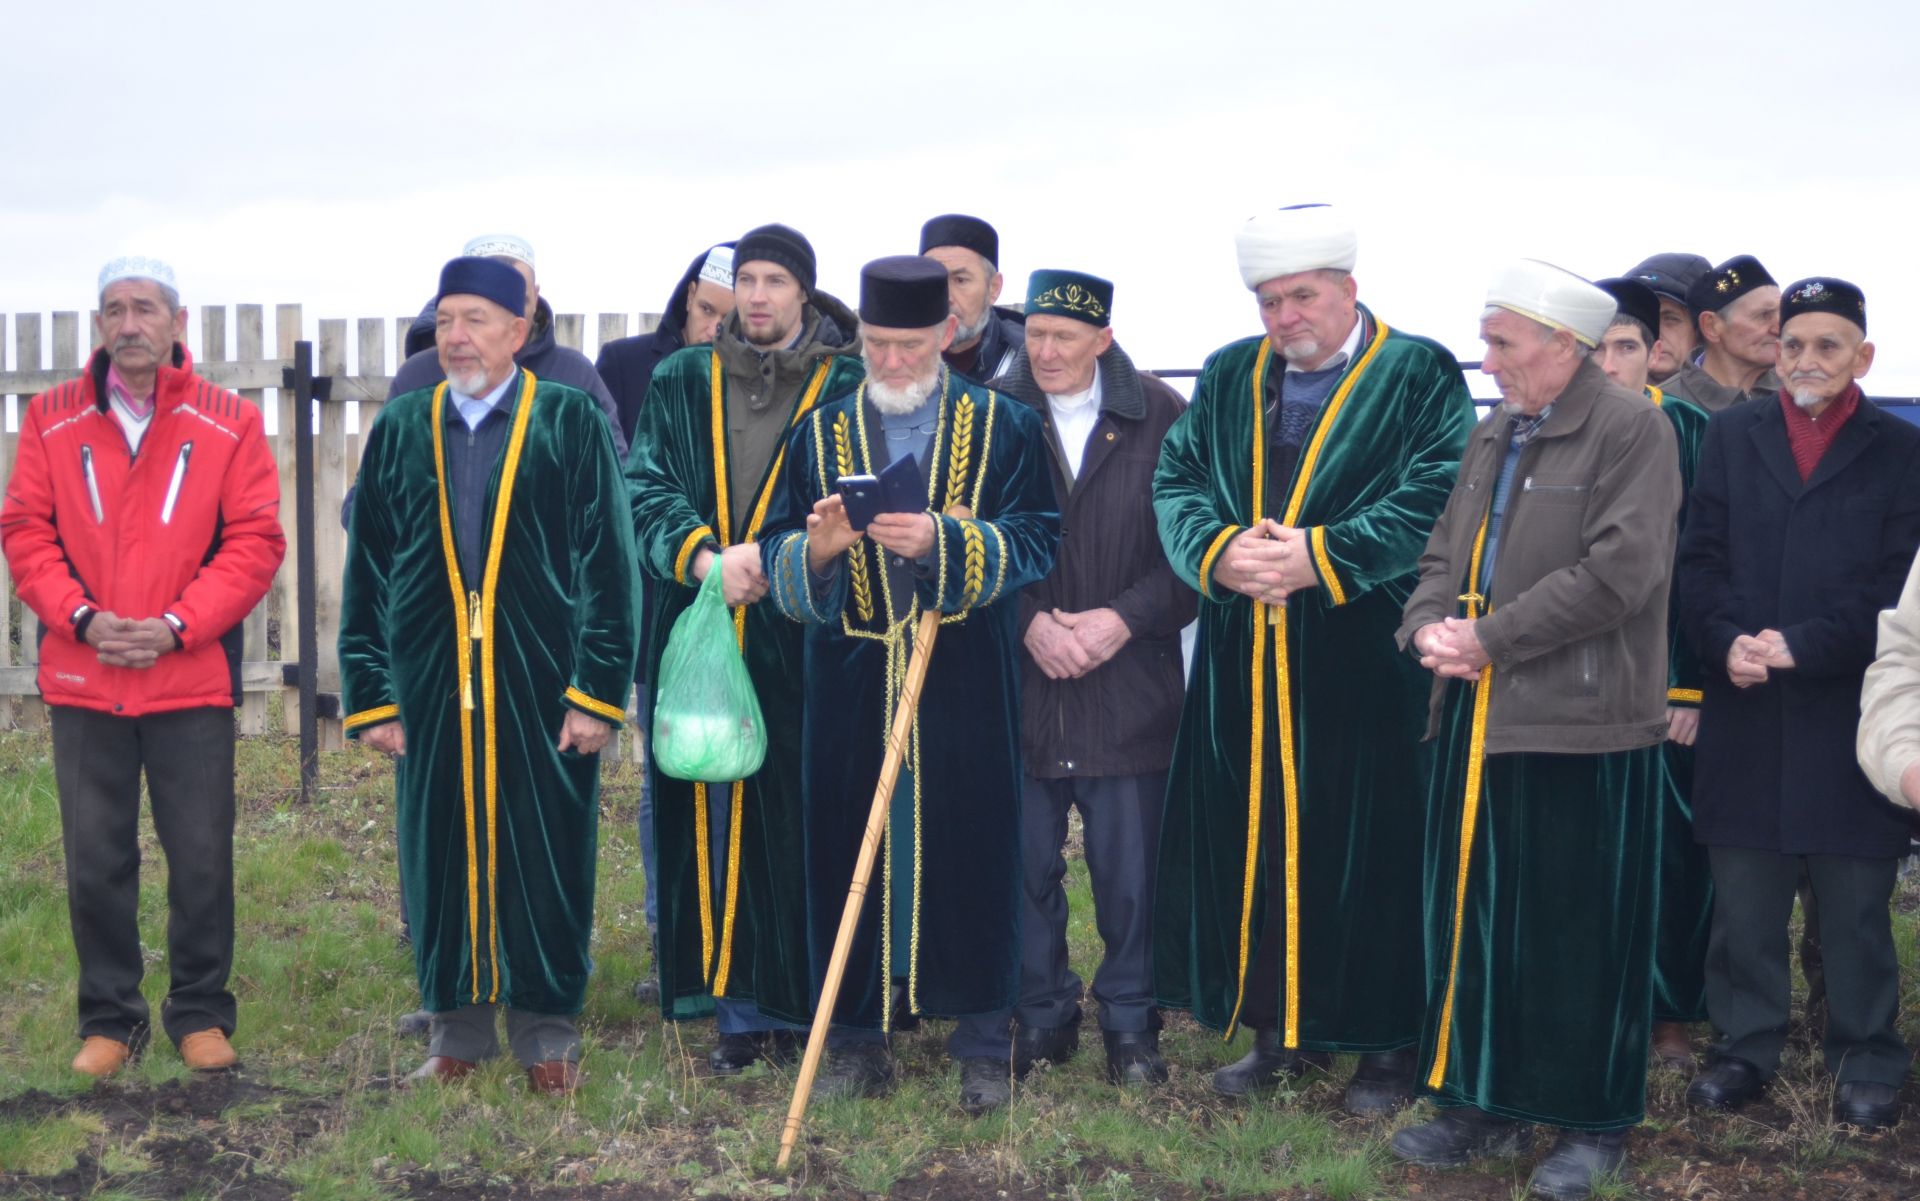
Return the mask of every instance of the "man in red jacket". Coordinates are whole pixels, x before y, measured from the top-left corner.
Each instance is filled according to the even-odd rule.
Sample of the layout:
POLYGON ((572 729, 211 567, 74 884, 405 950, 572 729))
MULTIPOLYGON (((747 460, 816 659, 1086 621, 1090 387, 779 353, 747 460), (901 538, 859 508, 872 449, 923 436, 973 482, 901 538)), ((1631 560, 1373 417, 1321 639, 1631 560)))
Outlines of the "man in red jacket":
POLYGON ((37 684, 51 716, 72 929, 79 960, 79 1032, 85 1041, 72 1067, 93 1077, 111 1076, 139 1052, 149 1035, 137 928, 140 774, 145 771, 154 824, 168 861, 170 987, 160 1019, 191 1069, 232 1067, 236 1001, 227 987, 233 949, 234 702, 238 694, 240 623, 265 593, 284 555, 276 468, 253 404, 196 376, 182 342, 187 317, 167 264, 135 256, 112 261, 101 271, 97 349, 82 376, 33 398, 22 416, 16 461, 0 514, 0 542, 21 597, 44 627, 37 684))

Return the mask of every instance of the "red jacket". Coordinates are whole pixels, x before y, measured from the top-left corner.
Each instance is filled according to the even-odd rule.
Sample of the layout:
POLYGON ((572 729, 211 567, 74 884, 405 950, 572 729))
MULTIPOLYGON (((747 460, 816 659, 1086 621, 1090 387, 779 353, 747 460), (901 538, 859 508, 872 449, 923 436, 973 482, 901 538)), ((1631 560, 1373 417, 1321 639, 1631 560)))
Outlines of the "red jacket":
POLYGON ((238 691, 240 624, 267 591, 286 550, 279 519, 278 473, 254 404, 195 375, 185 348, 175 345, 175 365, 159 370, 154 416, 136 456, 106 400, 107 354, 98 350, 84 375, 33 398, 21 417, 16 459, 0 516, 0 542, 19 594, 43 624, 38 685, 46 702, 131 716, 196 707, 231 707, 238 691), (76 638, 72 615, 83 605, 138 620, 171 613, 182 622, 181 647, 143 670, 102 665, 94 649, 76 638))

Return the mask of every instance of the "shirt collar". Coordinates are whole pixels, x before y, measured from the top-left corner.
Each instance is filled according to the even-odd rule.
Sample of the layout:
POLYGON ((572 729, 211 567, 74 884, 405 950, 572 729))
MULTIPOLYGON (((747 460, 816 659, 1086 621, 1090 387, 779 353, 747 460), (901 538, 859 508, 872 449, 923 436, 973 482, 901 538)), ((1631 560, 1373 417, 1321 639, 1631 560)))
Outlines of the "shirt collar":
POLYGON ((509 390, 520 378, 520 369, 516 367, 494 388, 483 396, 475 397, 461 392, 449 382, 448 389, 459 415, 464 419, 470 428, 477 426, 487 415, 501 407, 503 399, 509 394, 509 390))
POLYGON ((1078 392, 1062 394, 1046 394, 1050 405, 1057 411, 1077 413, 1089 406, 1097 408, 1102 397, 1100 372, 1097 365, 1092 380, 1088 388, 1078 392))
POLYGON ((137 420, 145 419, 151 415, 157 393, 157 381, 155 390, 148 393, 143 397, 137 398, 132 395, 125 382, 115 366, 110 363, 107 375, 107 381, 110 398, 118 401, 129 414, 137 420))
MULTIPOLYGON (((1339 350, 1325 362, 1312 370, 1316 373, 1340 369, 1354 358, 1364 334, 1365 319, 1356 311, 1354 325, 1339 350)), ((1288 360, 1284 369, 1291 373, 1300 373, 1306 369, 1288 360)))

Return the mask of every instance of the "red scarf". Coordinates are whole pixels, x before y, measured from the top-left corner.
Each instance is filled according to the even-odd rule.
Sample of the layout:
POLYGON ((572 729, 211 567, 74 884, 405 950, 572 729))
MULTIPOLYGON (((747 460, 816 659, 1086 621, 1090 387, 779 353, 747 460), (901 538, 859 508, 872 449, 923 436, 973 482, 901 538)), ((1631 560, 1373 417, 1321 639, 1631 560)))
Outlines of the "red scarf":
POLYGON ((1808 481, 1841 429, 1857 410, 1862 394, 1857 384, 1851 385, 1823 411, 1817 419, 1811 416, 1795 402, 1790 392, 1783 388, 1780 399, 1793 456, 1803 483, 1808 481))

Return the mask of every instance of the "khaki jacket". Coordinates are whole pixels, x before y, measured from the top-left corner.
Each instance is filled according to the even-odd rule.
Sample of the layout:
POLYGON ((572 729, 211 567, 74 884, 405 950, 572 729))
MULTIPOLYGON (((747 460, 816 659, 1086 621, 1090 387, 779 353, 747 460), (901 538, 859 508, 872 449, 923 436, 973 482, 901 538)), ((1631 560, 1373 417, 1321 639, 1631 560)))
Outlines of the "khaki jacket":
MULTIPOLYGON (((1657 744, 1665 738, 1668 597, 1681 488, 1672 423, 1641 396, 1616 386, 1590 360, 1582 363, 1517 463, 1490 589, 1491 608, 1476 626, 1494 668, 1486 752, 1603 753, 1657 744)), ((1510 419, 1497 409, 1478 424, 1468 443, 1455 487, 1420 559, 1420 581, 1407 604, 1397 640, 1409 651, 1415 630, 1460 614, 1475 539, 1490 504, 1510 438, 1510 419)), ((1446 681, 1437 677, 1431 694, 1428 738, 1438 734, 1446 681)))
POLYGON ((1856 749, 1862 770, 1877 789, 1897 805, 1911 806, 1901 789, 1901 777, 1909 766, 1920 760, 1920 559, 1909 575, 1897 606, 1880 614, 1876 659, 1865 673, 1856 749))

